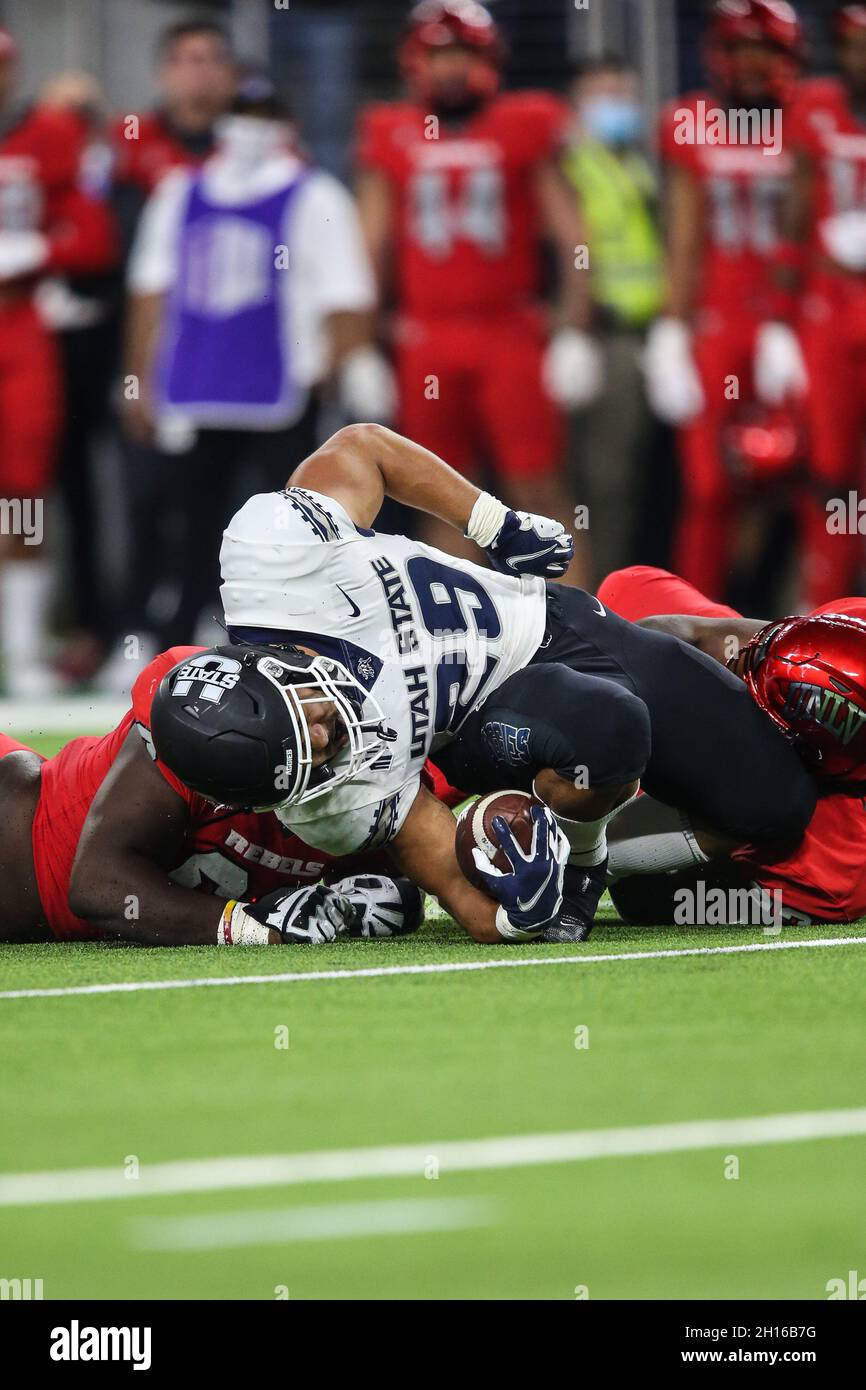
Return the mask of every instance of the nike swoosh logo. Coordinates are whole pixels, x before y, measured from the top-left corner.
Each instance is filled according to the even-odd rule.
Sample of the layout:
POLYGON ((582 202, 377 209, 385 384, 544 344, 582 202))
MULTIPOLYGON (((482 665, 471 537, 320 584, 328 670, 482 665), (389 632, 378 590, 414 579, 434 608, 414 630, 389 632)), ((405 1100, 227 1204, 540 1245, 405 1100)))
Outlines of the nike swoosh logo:
POLYGON ((531 910, 540 899, 548 886, 552 875, 557 866, 553 861, 548 872, 543 882, 535 894, 528 901, 524 901, 518 896, 517 903, 518 910, 523 912, 531 910))
POLYGON ((597 598, 593 598, 593 602, 597 605, 596 611, 598 612, 600 616, 605 617, 606 615, 606 610, 597 598))
POLYGON ((360 616, 361 612, 360 608, 340 585, 335 585, 349 604, 352 611, 351 617, 360 616))
POLYGON ((522 565, 529 561, 549 554, 556 549, 555 545, 547 545, 537 551, 523 554, 519 556, 507 560, 506 563, 510 568, 516 570, 522 565))

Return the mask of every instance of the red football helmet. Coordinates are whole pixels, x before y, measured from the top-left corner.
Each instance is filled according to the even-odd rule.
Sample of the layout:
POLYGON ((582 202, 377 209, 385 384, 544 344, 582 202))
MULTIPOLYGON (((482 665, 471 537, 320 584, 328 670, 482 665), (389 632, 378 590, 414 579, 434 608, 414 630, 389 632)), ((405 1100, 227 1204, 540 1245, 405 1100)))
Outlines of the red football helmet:
POLYGON ((504 43, 498 26, 486 8, 475 0, 421 0, 409 14, 406 36, 400 50, 400 65, 409 89, 416 99, 430 101, 435 97, 435 89, 428 62, 430 55, 447 47, 458 46, 469 50, 474 58, 469 79, 472 96, 485 100, 496 93, 500 80, 500 71, 504 56, 504 43))
POLYGON ((846 4, 834 15, 834 28, 839 39, 844 40, 859 33, 866 33, 866 4, 846 4))
POLYGON ((18 56, 18 47, 12 34, 7 29, 0 27, 0 61, 16 60, 18 56))
POLYGON ((802 423, 789 406, 769 407, 756 404, 746 408, 726 429, 724 439, 725 453, 731 473, 738 478, 757 486, 766 486, 791 476, 805 457, 805 433, 802 423))
POLYGON ((764 45, 770 52, 772 63, 767 75, 767 80, 774 95, 784 96, 804 56, 803 30, 794 7, 785 0, 715 0, 709 23, 707 46, 707 64, 716 81, 726 90, 736 90, 739 79, 739 66, 733 50, 736 45, 750 43, 764 45))
POLYGON ((866 622, 851 616, 827 614, 783 619, 762 629, 743 650, 745 680, 756 702, 794 743, 819 777, 842 782, 866 782, 866 622))

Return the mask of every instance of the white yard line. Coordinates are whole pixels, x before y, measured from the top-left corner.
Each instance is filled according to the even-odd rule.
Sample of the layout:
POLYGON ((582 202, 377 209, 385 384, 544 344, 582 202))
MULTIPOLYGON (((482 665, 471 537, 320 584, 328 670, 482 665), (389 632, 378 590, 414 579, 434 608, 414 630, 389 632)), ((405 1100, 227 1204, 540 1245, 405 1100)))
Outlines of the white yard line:
POLYGON ((129 700, 116 696, 70 694, 37 702, 0 698, 0 729, 26 743, 30 738, 44 734, 72 736, 85 733, 102 734, 114 727, 129 709, 129 700))
POLYGON ((435 1141, 419 1144, 300 1153, 195 1159, 141 1166, 138 1179, 127 1178, 121 1163, 111 1167, 48 1171, 0 1175, 0 1206, 14 1207, 308 1184, 319 1184, 381 1178, 423 1178, 433 1170, 440 1175, 717 1148, 730 1152, 740 1146, 798 1142, 866 1135, 866 1107, 853 1109, 807 1112, 604 1129, 532 1134, 461 1141, 435 1141))
POLYGON ((304 1205, 266 1210, 256 1208, 175 1218, 140 1218, 130 1223, 128 1234, 133 1247, 154 1251, 195 1251, 376 1236, 401 1236, 414 1233, 461 1230, 494 1224, 499 1208, 497 1203, 483 1199, 429 1197, 320 1205, 304 1205))
POLYGON ((591 955, 548 956, 516 959, 499 956, 494 959, 393 966, 320 970, 146 981, 119 982, 50 988, 25 988, 0 991, 0 1001, 36 998, 51 998, 229 986, 367 979, 401 976, 446 974, 499 969, 516 969, 564 965, 577 966, 616 962, 704 957, 796 949, 826 948, 866 944, 866 935, 857 937, 822 938, 790 941, 777 940, 725 946, 606 953, 591 955))

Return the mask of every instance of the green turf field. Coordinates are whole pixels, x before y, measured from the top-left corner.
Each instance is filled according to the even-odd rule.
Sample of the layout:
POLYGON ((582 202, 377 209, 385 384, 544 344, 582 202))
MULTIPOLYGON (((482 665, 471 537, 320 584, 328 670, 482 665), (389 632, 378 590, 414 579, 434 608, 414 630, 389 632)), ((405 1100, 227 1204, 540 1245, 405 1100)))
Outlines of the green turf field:
MULTIPOLYGON (((141 950, 120 945, 0 947, 0 1279, 42 1279, 44 1297, 199 1298, 826 1298, 828 1280, 866 1275, 866 1066, 863 1031, 866 926, 786 930, 780 939, 749 929, 624 928, 607 907, 590 941, 579 947, 478 948, 440 917, 409 940, 278 950, 141 950), (788 949, 777 944, 852 937, 856 944, 788 949), (69 990, 130 983, 160 988, 69 994, 69 990), (266 982, 207 986, 202 980, 259 976, 266 982), (277 974, 327 976, 269 982, 277 974)), ((46 754, 65 740, 29 739, 46 754)))
POLYGON ((607 961, 597 956, 773 941, 755 930, 630 929, 603 923, 582 947, 477 948, 440 919, 409 940, 278 951, 138 950, 130 947, 60 946, 4 948, 0 958, 0 1042, 4 1064, 0 1137, 0 1278, 42 1278, 45 1298, 555 1298, 676 1298, 825 1298, 828 1280, 866 1269, 866 1066, 862 1041, 866 928, 786 930, 783 942, 852 936, 865 944, 607 961), (564 959, 559 964, 83 994, 9 998, 8 991, 431 965, 564 959), (682 1131, 682 1122, 740 1120, 761 1117, 755 1133, 682 1131), (815 1138, 815 1112, 833 1112, 834 1138, 815 1138), (768 1142, 786 1113, 795 1142, 768 1142), (275 1170, 250 1158, 301 1155, 275 1170), (551 1135, 564 1132, 569 1152, 551 1155, 551 1135), (466 1149, 470 1140, 518 1140, 466 1149))

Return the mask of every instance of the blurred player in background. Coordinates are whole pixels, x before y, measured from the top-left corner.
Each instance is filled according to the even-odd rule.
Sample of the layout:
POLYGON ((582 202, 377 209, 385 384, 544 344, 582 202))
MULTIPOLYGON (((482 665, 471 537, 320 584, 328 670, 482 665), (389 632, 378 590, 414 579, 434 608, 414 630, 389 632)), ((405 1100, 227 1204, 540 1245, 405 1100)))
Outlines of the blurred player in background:
MULTIPOLYGON (((180 598, 174 613, 157 628, 157 648, 188 639, 209 599, 215 612, 218 582, 217 539, 232 507, 249 492, 281 487, 289 470, 314 449, 318 388, 333 377, 340 393, 351 398, 355 370, 368 358, 376 291, 353 201, 335 177, 311 167, 298 155, 288 112, 265 77, 250 77, 242 84, 228 114, 220 121, 216 149, 199 172, 177 170, 163 179, 145 209, 130 262, 128 282, 136 328, 130 337, 128 371, 140 384, 138 419, 149 424, 159 453, 160 513, 144 540, 141 568, 153 572, 154 529, 160 531, 171 508, 181 529, 174 549, 179 558, 180 598)), ((142 609, 126 614, 126 632, 147 631, 149 615, 142 609)))
POLYGON ((45 663, 47 618, 51 595, 52 570, 43 548, 42 503, 51 491, 63 410, 62 385, 56 346, 37 309, 34 290, 45 275, 98 273, 110 268, 117 254, 113 226, 103 200, 89 196, 80 183, 81 157, 87 134, 83 124, 69 111, 14 104, 19 59, 12 35, 0 29, 0 492, 6 505, 0 542, 3 564, 0 576, 0 632, 6 689, 10 694, 28 697, 50 692, 56 680, 45 663))
MULTIPOLYGON (((512 507, 554 516, 571 526, 575 518, 562 482, 563 408, 584 405, 600 387, 600 357, 589 330, 588 273, 574 264, 584 236, 575 196, 561 171, 560 156, 573 116, 566 105, 546 92, 499 93, 504 44, 488 11, 472 0, 426 0, 412 11, 399 59, 408 90, 404 101, 372 106, 361 115, 358 156, 360 213, 384 296, 394 300, 400 429, 469 477, 478 477, 487 464, 512 507), (541 240, 546 237, 556 245, 560 299, 552 338, 539 298, 542 278, 541 240)), ((433 520, 425 521, 425 539, 455 552, 460 539, 433 520)))
POLYGON ((631 557, 645 474, 654 473, 652 448, 657 432, 648 407, 642 369, 646 330, 663 303, 663 245, 658 221, 659 195, 656 175, 645 151, 646 121, 637 72, 616 54, 608 54, 580 66, 570 92, 577 120, 575 134, 565 154, 564 169, 581 202, 592 259, 591 287, 594 324, 604 364, 604 386, 597 398, 571 418, 569 457, 578 496, 589 505, 592 567, 597 581, 631 557))
MULTIPOLYGON (((118 117, 112 131, 115 154, 112 198, 120 223, 125 262, 129 257, 143 208, 163 178, 173 171, 198 168, 214 152, 217 121, 225 115, 237 89, 238 69, 227 31, 215 21, 195 18, 164 28, 157 41, 155 79, 158 95, 157 105, 147 113, 129 112, 118 117)), ((98 679, 103 690, 126 694, 141 665, 160 644, 142 650, 136 631, 160 573, 172 581, 177 568, 152 539, 159 531, 171 488, 154 446, 152 408, 145 381, 136 380, 123 392, 121 401, 131 555, 124 590, 112 616, 113 650, 98 679)), ((149 343, 154 329, 150 298, 131 294, 123 305, 125 356, 133 377, 139 372, 140 343, 149 343)))
POLYGON ((787 208, 789 240, 775 276, 784 292, 802 296, 801 333, 808 383, 805 403, 809 429, 812 487, 805 506, 804 557, 805 602, 812 608, 856 587, 862 566, 863 542, 855 527, 841 532, 828 526, 827 502, 863 485, 866 432, 866 4, 845 4, 834 17, 841 79, 817 79, 804 84, 788 118, 788 141, 796 156, 797 168, 787 208))
POLYGON ((660 417, 679 427, 682 503, 675 565, 681 574, 714 598, 723 595, 732 550, 735 492, 725 461, 722 432, 757 391, 764 395, 769 364, 791 386, 799 353, 792 332, 776 321, 788 315, 770 281, 770 269, 781 248, 781 210, 792 166, 784 120, 795 85, 802 40, 799 22, 792 6, 780 0, 716 0, 710 21, 706 51, 711 82, 708 89, 671 102, 662 117, 660 141, 667 172, 668 296, 666 311, 650 331, 646 361, 650 400, 660 417), (757 117, 745 127, 730 125, 729 114, 757 117), (756 353, 765 377, 755 380, 756 353), (709 130, 715 112, 723 117, 709 130))
POLYGON ((126 245, 130 243, 141 208, 162 177, 171 169, 199 164, 213 151, 216 123, 231 102, 237 82, 236 66, 227 32, 214 21, 194 19, 171 25, 162 32, 157 47, 156 80, 160 103, 151 112, 122 114, 116 121, 113 133, 116 152, 116 180, 119 184, 126 245))
MULTIPOLYGON (((60 356, 65 408, 58 452, 58 487, 66 524, 66 584, 59 618, 66 634, 56 662, 60 674, 75 684, 90 679, 104 659, 110 636, 110 613, 100 555, 101 512, 96 455, 111 423, 110 396, 117 365, 122 272, 119 262, 106 271, 49 276, 39 283, 37 297, 40 315, 55 334, 60 356)), ((112 145, 106 96, 96 79, 86 72, 74 70, 57 73, 40 89, 40 105, 72 113, 80 121, 84 133, 78 183, 88 195, 113 207, 115 153, 112 145)))

